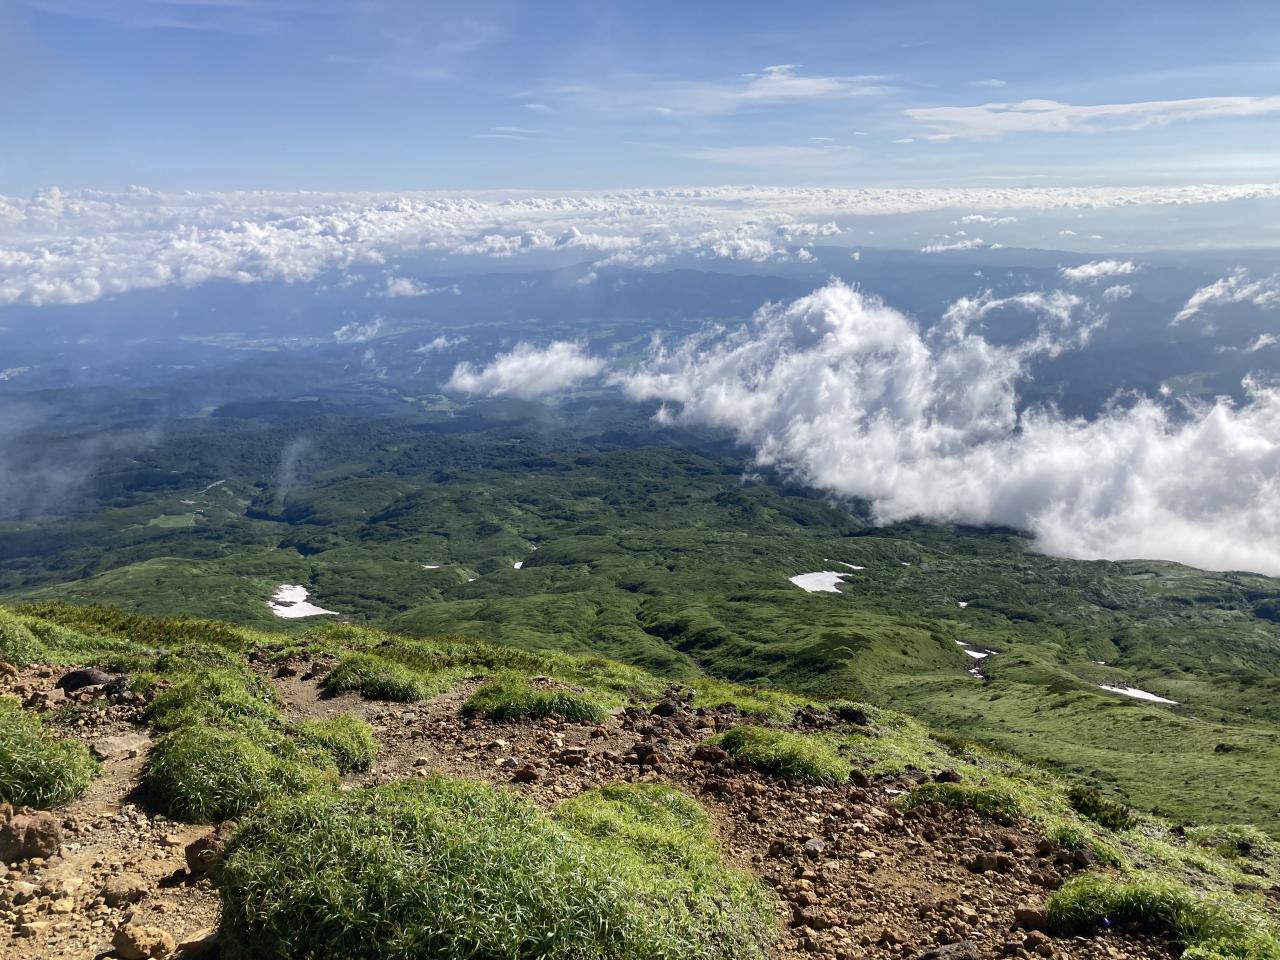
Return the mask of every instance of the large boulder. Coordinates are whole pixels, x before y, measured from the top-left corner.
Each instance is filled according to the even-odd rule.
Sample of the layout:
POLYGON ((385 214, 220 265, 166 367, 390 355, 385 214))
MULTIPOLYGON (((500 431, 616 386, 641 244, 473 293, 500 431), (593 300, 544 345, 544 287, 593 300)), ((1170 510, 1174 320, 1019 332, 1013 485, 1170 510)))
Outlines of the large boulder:
POLYGON ((161 928, 134 924, 126 924, 117 930, 112 941, 113 950, 123 960, 157 960, 168 957, 175 952, 177 945, 173 936, 161 928))
POLYGON ((27 812, 11 812, 6 816, 0 815, 0 862, 10 864, 39 857, 47 859, 57 854, 61 846, 62 836, 61 824, 58 818, 47 812, 31 811, 27 812))

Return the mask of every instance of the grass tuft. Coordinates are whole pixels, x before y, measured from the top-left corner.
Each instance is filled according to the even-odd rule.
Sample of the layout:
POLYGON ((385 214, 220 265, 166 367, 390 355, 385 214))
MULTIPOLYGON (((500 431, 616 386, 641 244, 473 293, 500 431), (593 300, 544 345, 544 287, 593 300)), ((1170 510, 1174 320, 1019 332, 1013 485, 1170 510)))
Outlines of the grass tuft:
POLYGON ((911 790, 904 801, 904 806, 911 807, 927 804, 937 803, 950 808, 971 809, 988 816, 1001 816, 1005 817, 1028 816, 1029 812, 1015 791, 1003 784, 992 782, 985 783, 964 781, 957 783, 928 783, 919 785, 911 790))
POLYGON ((270 687, 245 670, 213 668, 178 675, 171 686, 156 695, 148 710, 148 720, 158 730, 172 730, 189 725, 205 725, 223 727, 235 727, 247 722, 275 726, 279 724, 279 714, 270 687))
POLYGON ((311 754, 284 737, 264 727, 250 735, 245 729, 235 730, 189 725, 164 735, 156 744, 145 772, 144 783, 170 816, 192 822, 215 822, 242 815, 265 800, 281 794, 296 794, 337 784, 337 768, 325 758, 311 754))
POLYGON ((1129 808, 1123 804, 1105 797, 1095 788, 1078 784, 1071 787, 1068 792, 1069 803, 1076 812, 1106 828, 1115 831, 1128 830, 1136 824, 1136 820, 1129 808))
POLYGON ((773 907, 766 890, 723 864, 707 834, 705 814, 673 791, 615 787, 576 798, 553 819, 507 791, 439 776, 344 793, 319 793, 271 802, 247 820, 229 843, 218 867, 223 906, 220 949, 228 960, 288 960, 319 956, 511 960, 763 960, 772 937, 773 907))
POLYGON ((97 773, 99 765, 84 745, 74 740, 62 739, 50 735, 40 717, 25 712, 15 700, 0 697, 0 802, 42 808, 56 807, 81 795, 97 773))
POLYGON ((534 686, 529 678, 517 675, 503 674, 485 683, 469 697, 463 706, 463 713, 468 716, 481 716, 500 721, 550 717, 581 723, 597 723, 603 721, 609 712, 605 706, 586 694, 557 688, 534 686))
POLYGON ((1070 936, 1089 934, 1106 923, 1131 925, 1148 933, 1169 937, 1185 949, 1183 957, 1199 960, 1280 960, 1280 942, 1273 927, 1263 918, 1242 915, 1238 903, 1234 909, 1224 901, 1195 892, 1185 884, 1154 878, 1123 879, 1092 873, 1076 877, 1048 900, 1049 921, 1056 932, 1070 936))
POLYGON ((741 725, 711 739, 736 758, 744 760, 760 771, 778 775, 792 781, 823 785, 833 785, 847 781, 852 771, 851 764, 819 737, 752 725, 741 725))
POLYGON ((377 755, 377 743, 368 724, 348 713, 328 719, 306 721, 298 725, 296 732, 297 739, 305 745, 324 751, 333 761, 340 772, 345 773, 355 770, 366 770, 371 767, 377 755))
POLYGON ((426 677, 411 668, 370 653, 347 654, 328 675, 324 684, 326 691, 335 694, 351 691, 359 692, 366 699, 408 703, 427 699, 442 691, 426 677))

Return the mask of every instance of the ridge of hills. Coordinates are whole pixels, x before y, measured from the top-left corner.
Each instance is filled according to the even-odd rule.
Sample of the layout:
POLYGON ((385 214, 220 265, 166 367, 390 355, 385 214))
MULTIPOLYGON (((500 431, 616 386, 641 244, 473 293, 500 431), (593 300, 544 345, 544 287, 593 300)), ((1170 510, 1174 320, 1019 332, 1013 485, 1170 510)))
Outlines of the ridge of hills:
POLYGON ((594 655, 544 651, 464 636, 406 636, 354 625, 307 624, 282 632, 185 617, 158 618, 99 607, 46 602, 0 609, 0 805, 0 828, 0 913, 10 925, 6 956, 421 957, 914 957, 1279 958, 1280 849, 1257 829, 1176 822, 1136 811, 1079 781, 877 705, 690 674, 679 678, 594 655))

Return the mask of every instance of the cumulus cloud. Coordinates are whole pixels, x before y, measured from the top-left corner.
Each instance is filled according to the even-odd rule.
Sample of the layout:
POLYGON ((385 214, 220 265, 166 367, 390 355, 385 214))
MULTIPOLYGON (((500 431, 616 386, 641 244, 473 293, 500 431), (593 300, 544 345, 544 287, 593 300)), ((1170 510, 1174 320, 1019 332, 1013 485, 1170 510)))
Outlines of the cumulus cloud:
POLYGON ((767 260, 788 258, 787 241, 774 232, 780 223, 834 223, 844 231, 858 218, 948 210, 1008 211, 1013 210, 1097 210, 1280 198, 1280 184, 1170 187, 902 188, 707 188, 547 194, 519 192, 461 194, 164 193, 136 187, 122 193, 46 190, 24 200, 0 197, 0 304, 84 303, 134 290, 208 283, 308 282, 329 272, 365 269, 384 271, 399 257, 425 255, 499 260, 570 255, 593 264, 652 268, 679 257, 767 260))
POLYGON ((1107 259, 1085 263, 1076 266, 1060 268, 1059 273, 1065 279, 1071 282, 1085 282, 1094 283, 1100 280, 1113 277, 1129 275, 1137 271, 1137 266, 1131 261, 1123 261, 1112 259, 1107 259))
POLYGON ((1238 268, 1229 275, 1195 291, 1175 317, 1173 323, 1177 324, 1202 313, 1206 307, 1219 304, 1250 303, 1260 308, 1269 309, 1280 306, 1280 275, 1253 280, 1245 268, 1238 268))
POLYGON ((1102 295, 1104 300, 1108 302, 1117 302, 1132 296, 1133 290, 1131 286, 1126 284, 1115 284, 1104 289, 1102 295))
POLYGON ((425 344, 416 348, 413 352, 419 354, 425 354, 444 350, 462 343, 468 338, 464 337, 450 338, 445 335, 439 335, 432 340, 425 344))
POLYGON ((467 361, 456 366, 444 389, 475 395, 496 396, 508 395, 524 398, 531 398, 561 391, 582 381, 599 375, 606 367, 606 360, 588 355, 580 344, 567 341, 555 341, 543 349, 527 343, 518 344, 511 352, 499 355, 488 365, 479 368, 467 361))
POLYGON ((904 110, 907 116, 933 130, 935 139, 974 138, 992 138, 1018 133, 1098 132, 1110 130, 1133 130, 1163 125, 1180 120, 1254 116, 1280 112, 1280 96, 1229 96, 1176 100, 1090 105, 1075 105, 1051 100, 1033 99, 1014 102, 995 102, 972 106, 915 108, 904 110))
POLYGON ((391 298, 423 296, 442 293, 451 293, 458 296, 462 292, 457 284, 436 287, 405 277, 388 277, 382 292, 385 297, 391 298))
POLYGON ((1177 408, 1149 398, 1109 410, 1093 421, 1064 418, 1051 409, 1021 409, 1017 392, 1033 359, 1082 343, 1098 320, 1071 294, 1045 294, 1019 302, 987 296, 955 304, 935 331, 926 335, 902 313, 837 281, 789 304, 765 306, 747 327, 713 331, 670 347, 658 346, 640 370, 614 378, 636 399, 661 400, 660 420, 726 427, 754 451, 758 463, 779 467, 824 490, 869 500, 881 523, 921 516, 950 521, 1009 525, 1030 531, 1047 552, 1079 558, 1165 558, 1211 568, 1242 568, 1280 574, 1280 394, 1249 383, 1249 402, 1237 408, 1225 400, 1201 407, 1177 408), (996 346, 970 330, 974 320, 995 309, 1024 309, 1040 319, 1038 334, 1021 344, 996 346))
POLYGON ((353 321, 340 327, 332 333, 336 342, 340 344, 346 344, 366 342, 376 337, 384 324, 383 318, 375 317, 365 322, 353 321))

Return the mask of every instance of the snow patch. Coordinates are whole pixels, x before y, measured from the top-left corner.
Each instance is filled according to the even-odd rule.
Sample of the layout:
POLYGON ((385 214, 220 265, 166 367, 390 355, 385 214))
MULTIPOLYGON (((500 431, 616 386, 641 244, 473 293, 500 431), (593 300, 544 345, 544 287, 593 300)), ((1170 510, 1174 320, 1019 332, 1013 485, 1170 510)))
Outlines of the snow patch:
POLYGON ((1101 684, 1099 689, 1145 701, 1170 705, 1177 705, 1177 701, 1165 698, 1137 688, 1126 685, 1117 685, 1101 684))
POLYGON ((281 584, 275 591, 272 600, 267 603, 275 615, 282 618, 293 619, 321 615, 340 615, 335 611, 327 610, 308 602, 309 591, 302 585, 281 584))
POLYGON ((834 571, 821 571, 801 574, 788 578, 791 582, 807 592, 830 592, 839 593, 839 586, 843 583, 842 578, 848 574, 834 571))

